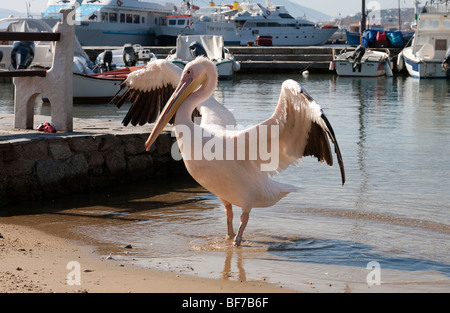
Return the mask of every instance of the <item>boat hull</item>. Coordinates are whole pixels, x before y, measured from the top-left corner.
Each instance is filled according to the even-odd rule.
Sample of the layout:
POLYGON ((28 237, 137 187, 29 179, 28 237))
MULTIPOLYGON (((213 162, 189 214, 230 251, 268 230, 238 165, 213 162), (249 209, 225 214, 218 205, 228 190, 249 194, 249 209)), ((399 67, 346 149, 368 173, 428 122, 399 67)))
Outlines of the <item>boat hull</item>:
MULTIPOLYGON (((337 28, 318 29, 313 27, 308 27, 303 29, 297 29, 293 28, 292 31, 285 31, 281 34, 279 28, 272 28, 268 27, 263 30, 255 31, 250 29, 246 29, 227 31, 214 31, 214 29, 224 29, 226 26, 210 26, 203 29, 183 29, 166 26, 160 26, 155 29, 157 45, 172 45, 176 44, 176 39, 179 35, 183 36, 190 35, 211 35, 222 36, 225 45, 236 45, 247 46, 248 41, 255 43, 258 36, 272 36, 272 46, 317 46, 324 45, 328 40, 337 30, 337 28)), ((228 29, 233 24, 227 23, 228 29)))
POLYGON ((417 78, 447 78, 449 75, 449 71, 442 68, 442 61, 438 60, 426 60, 415 57, 412 53, 410 48, 405 48, 402 53, 403 58, 405 66, 410 76, 417 78))
POLYGON ((337 56, 334 60, 334 67, 339 76, 368 77, 387 76, 391 77, 393 75, 392 71, 392 67, 389 60, 389 54, 379 51, 365 50, 364 54, 358 62, 358 58, 355 54, 358 50, 354 52, 345 52, 337 56))
POLYGON ((362 63, 354 67, 354 64, 348 61, 335 61, 335 65, 336 71, 339 76, 347 76, 368 77, 372 77, 383 76, 387 74, 384 68, 383 63, 374 61, 370 61, 362 63))
POLYGON ((123 78, 102 78, 98 77, 79 74, 73 73, 73 103, 105 103, 109 102, 120 89, 120 84, 123 80, 123 78))

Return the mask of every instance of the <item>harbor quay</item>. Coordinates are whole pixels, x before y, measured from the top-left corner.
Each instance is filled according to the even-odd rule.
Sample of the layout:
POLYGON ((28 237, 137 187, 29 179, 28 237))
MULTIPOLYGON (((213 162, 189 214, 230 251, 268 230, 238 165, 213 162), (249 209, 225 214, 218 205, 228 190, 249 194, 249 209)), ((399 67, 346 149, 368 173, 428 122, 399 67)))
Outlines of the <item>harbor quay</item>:
MULTIPOLYGON (((74 132, 66 132, 46 133, 28 129, 16 129, 12 127, 14 118, 13 114, 1 114, 0 119, 0 207, 19 201, 52 198, 83 192, 88 192, 114 185, 126 184, 131 182, 159 177, 177 177, 181 175, 188 175, 183 161, 177 161, 172 158, 171 151, 175 138, 171 136, 170 128, 159 136, 155 144, 149 152, 145 151, 144 144, 151 130, 151 126, 141 127, 123 127, 116 121, 74 118, 74 132)), ((50 117, 44 116, 35 116, 36 123, 42 122, 50 117)))
MULTIPOLYGON (((334 55, 346 47, 349 51, 356 48, 344 45, 327 45, 323 46, 307 46, 303 47, 299 46, 226 46, 230 53, 234 55, 235 59, 240 62, 241 66, 239 73, 276 72, 282 73, 295 72, 308 70, 310 72, 329 73, 330 62, 334 59, 334 55)), ((83 48, 91 60, 95 61, 96 57, 102 52, 106 50, 113 50, 123 48, 114 46, 87 46, 83 48)), ((149 46, 150 51, 157 55, 158 59, 165 59, 175 47, 173 46, 149 46)), ((398 48, 383 48, 381 49, 371 49, 376 50, 384 51, 388 49, 396 72, 397 55, 402 51, 398 48)))

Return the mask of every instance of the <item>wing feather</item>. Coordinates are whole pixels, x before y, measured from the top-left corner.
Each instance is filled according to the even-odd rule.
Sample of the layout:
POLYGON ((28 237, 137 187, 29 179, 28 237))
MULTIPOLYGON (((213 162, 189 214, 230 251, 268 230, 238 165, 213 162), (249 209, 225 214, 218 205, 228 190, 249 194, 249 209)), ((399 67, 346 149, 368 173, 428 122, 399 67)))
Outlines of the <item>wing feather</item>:
MULTIPOLYGON (((126 79, 120 85, 120 89, 111 102, 119 108, 128 100, 132 103, 122 122, 126 126, 130 123, 134 126, 154 122, 175 90, 181 77, 182 71, 179 67, 168 61, 164 60, 159 60, 151 62, 143 69, 130 73, 126 79)), ((202 116, 202 123, 221 126, 236 125, 236 122, 232 113, 212 97, 201 105, 198 109, 193 112, 192 118, 202 116)), ((175 116, 170 122, 173 124, 175 116)))
POLYGON ((175 88, 178 84, 181 76, 182 70, 177 66, 166 60, 159 60, 151 62, 143 69, 130 73, 126 79, 121 83, 119 91, 115 96, 112 101, 119 109, 125 101, 130 101, 132 104, 130 108, 122 122, 126 126, 130 123, 134 126, 154 122, 157 118, 164 105, 169 99, 175 88))
POLYGON ((314 100, 298 83, 292 80, 288 80, 283 83, 278 104, 273 115, 267 120, 259 125, 279 125, 279 158, 278 167, 271 172, 271 174, 283 171, 291 164, 296 164, 301 160, 303 156, 312 156, 317 158, 319 162, 326 163, 331 166, 333 165, 333 157, 329 139, 333 142, 341 173, 342 185, 345 181, 345 172, 341 153, 332 127, 320 106, 314 100))

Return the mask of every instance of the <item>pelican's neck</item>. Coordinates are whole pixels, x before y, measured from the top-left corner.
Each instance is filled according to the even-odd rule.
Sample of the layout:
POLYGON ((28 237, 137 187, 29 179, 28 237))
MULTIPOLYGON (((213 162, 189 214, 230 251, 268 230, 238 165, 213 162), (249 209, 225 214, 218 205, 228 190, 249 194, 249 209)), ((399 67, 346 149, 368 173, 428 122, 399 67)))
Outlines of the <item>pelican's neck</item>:
POLYGON ((175 117, 175 121, 174 125, 185 125, 189 127, 191 127, 193 124, 192 118, 192 114, 196 107, 200 105, 202 101, 194 94, 190 94, 186 99, 180 107, 177 112, 175 117))
POLYGON ((190 127, 194 125, 192 119, 192 115, 193 111, 205 101, 212 96, 216 87, 217 82, 217 78, 213 79, 209 79, 207 78, 203 85, 197 90, 188 96, 178 110, 175 117, 175 125, 185 125, 190 127))

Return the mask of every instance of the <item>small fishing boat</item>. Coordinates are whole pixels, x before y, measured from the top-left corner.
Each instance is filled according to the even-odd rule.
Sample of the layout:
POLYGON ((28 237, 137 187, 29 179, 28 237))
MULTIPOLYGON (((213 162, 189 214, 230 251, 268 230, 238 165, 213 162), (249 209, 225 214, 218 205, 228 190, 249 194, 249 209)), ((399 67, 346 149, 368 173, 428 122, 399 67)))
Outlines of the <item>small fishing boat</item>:
POLYGON ((389 50, 386 49, 386 52, 378 51, 370 49, 366 49, 362 44, 353 51, 347 51, 347 48, 343 50, 335 56, 330 66, 330 70, 335 70, 339 76, 375 77, 384 75, 389 77, 393 76, 389 54, 389 50))
POLYGON ((234 59, 234 56, 224 46, 222 36, 208 35, 194 35, 192 36, 178 36, 177 40, 176 49, 168 55, 167 59, 178 66, 183 69, 187 63, 202 55, 208 58, 216 64, 219 75, 219 79, 232 79, 234 73, 240 70, 240 63, 234 59))
MULTIPOLYGON (((120 89, 120 83, 132 72, 145 67, 145 65, 128 67, 101 73, 85 74, 77 73, 73 73, 73 103, 87 103, 91 104, 98 103, 108 103, 120 89)), ((43 102, 48 102, 48 98, 44 95, 42 95, 43 102)))

